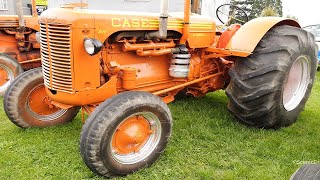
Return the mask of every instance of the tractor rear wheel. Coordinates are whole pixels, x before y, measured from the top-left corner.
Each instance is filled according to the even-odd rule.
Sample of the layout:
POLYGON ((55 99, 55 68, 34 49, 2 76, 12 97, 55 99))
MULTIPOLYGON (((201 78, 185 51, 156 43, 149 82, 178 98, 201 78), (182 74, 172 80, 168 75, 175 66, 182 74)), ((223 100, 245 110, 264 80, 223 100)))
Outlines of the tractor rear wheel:
POLYGON ((316 47, 313 36, 309 33, 301 29, 288 26, 279 26, 270 30, 262 39, 250 57, 240 59, 235 63, 235 67, 229 71, 231 79, 230 83, 226 90, 226 93, 230 100, 228 106, 230 111, 243 122, 249 125, 261 128, 278 128, 290 125, 295 122, 299 114, 303 109, 309 97, 314 81, 317 64, 316 47))
POLYGON ((24 71, 22 67, 17 60, 16 60, 5 54, 0 53, 0 96, 2 96, 6 93, 5 92, 14 79, 24 71))
POLYGON ((306 164, 304 165, 298 169, 296 171, 291 177, 290 180, 319 180, 320 178, 320 165, 318 164, 306 164))
POLYGON ((65 123, 71 121, 75 117, 79 110, 79 107, 74 107, 67 110, 61 109, 51 104, 50 105, 50 101, 46 95, 45 90, 44 82, 42 74, 42 69, 40 67, 28 71, 22 74, 15 79, 5 94, 4 101, 4 109, 8 117, 13 123, 22 128, 39 127, 45 127, 65 123))
POLYGON ((80 144, 80 149, 82 157, 86 165, 94 172, 100 175, 108 177, 125 175, 149 166, 156 161, 165 148, 171 133, 172 119, 170 111, 166 104, 158 97, 146 92, 136 92, 132 91, 119 94, 107 100, 98 106, 85 122, 81 135, 80 144))

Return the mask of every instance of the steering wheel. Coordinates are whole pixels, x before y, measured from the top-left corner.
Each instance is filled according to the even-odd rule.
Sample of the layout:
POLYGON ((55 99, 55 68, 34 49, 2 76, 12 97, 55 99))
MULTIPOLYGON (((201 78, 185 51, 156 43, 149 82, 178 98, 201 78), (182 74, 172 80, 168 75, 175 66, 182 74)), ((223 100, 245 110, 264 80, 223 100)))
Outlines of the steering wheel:
POLYGON ((241 8, 237 6, 230 4, 225 4, 221 5, 217 8, 216 13, 217 17, 221 23, 228 26, 231 24, 238 23, 242 25, 249 21, 249 19, 247 13, 241 8), (222 11, 226 9, 228 9, 230 10, 228 14, 222 11), (227 21, 224 20, 227 19, 227 21))

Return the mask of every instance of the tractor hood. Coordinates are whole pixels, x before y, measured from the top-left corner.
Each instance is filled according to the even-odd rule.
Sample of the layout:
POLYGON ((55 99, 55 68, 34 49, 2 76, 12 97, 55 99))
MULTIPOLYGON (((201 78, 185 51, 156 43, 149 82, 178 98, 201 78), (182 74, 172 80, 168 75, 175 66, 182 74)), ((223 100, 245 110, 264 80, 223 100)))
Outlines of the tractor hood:
POLYGON ((54 9, 49 9, 43 12, 39 18, 40 23, 46 23, 63 24, 67 24, 71 25, 72 29, 77 28, 94 28, 94 16, 93 14, 83 10, 76 10, 64 8, 52 8, 54 9))
MULTIPOLYGON (((42 13, 40 17, 40 23, 66 24, 70 25, 72 29, 95 29, 95 38, 100 39, 102 42, 108 37, 115 32, 120 31, 126 31, 149 30, 154 31, 159 29, 159 13, 124 12, 126 11, 115 11, 95 10, 79 9, 59 8, 57 9, 50 9, 42 13)), ((213 19, 196 14, 192 14, 191 17, 190 32, 215 33, 216 25, 213 19)), ((170 13, 168 21, 168 30, 173 30, 182 33, 183 27, 183 12, 179 13, 170 13)))

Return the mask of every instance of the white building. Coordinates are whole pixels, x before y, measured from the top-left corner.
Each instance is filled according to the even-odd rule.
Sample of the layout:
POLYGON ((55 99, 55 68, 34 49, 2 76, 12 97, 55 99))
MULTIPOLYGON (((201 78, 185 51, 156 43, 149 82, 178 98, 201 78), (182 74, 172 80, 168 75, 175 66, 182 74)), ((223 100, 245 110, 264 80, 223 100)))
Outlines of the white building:
MULTIPOLYGON (((16 0, 0 0, 0 15, 15 15, 17 13, 16 10, 16 0)), ((22 0, 23 12, 26 15, 30 15, 32 14, 31 7, 31 0, 22 0)))
MULTIPOLYGON (((216 10, 220 5, 225 4, 229 4, 230 2, 230 0, 201 0, 201 15, 202 15, 208 16, 215 19, 218 24, 220 24, 220 22, 216 17, 216 10)), ((223 9, 222 11, 226 12, 225 13, 225 14, 229 14, 229 9, 223 9)), ((224 17, 220 17, 223 18, 227 18, 226 16, 224 17)), ((222 19, 226 21, 228 20, 226 19, 222 19)))
MULTIPOLYGON (((76 2, 79 3, 87 3, 89 9, 106 10, 130 11, 147 12, 152 12, 157 13, 160 9, 160 0, 48 0, 48 8, 58 7, 63 4, 76 2)), ((209 16, 216 19, 216 11, 217 7, 223 4, 230 3, 230 0, 200 0, 201 15, 209 16)), ((182 12, 184 7, 184 0, 169 0, 169 12, 182 12)), ((226 11, 230 11, 227 8, 226 11)), ((190 1, 193 3, 194 0, 190 1)))
MULTIPOLYGON (((160 10, 160 0, 48 0, 48 8, 58 8, 60 5, 70 3, 87 3, 89 9, 106 10, 129 11, 147 12, 151 12, 158 13, 160 10)), ((201 14, 216 19, 216 11, 217 7, 223 4, 230 3, 230 0, 199 0, 200 6, 199 6, 201 14)), ((0 0, 0 15, 12 15, 16 14, 16 5, 15 0, 0 0)), ((184 9, 184 0, 169 0, 169 12, 182 12, 184 9)), ((23 0, 23 5, 24 15, 31 15, 31 0, 23 0)), ((197 0, 191 0, 192 3, 197 0)), ((229 10, 227 9, 224 11, 228 12, 229 10)), ((215 22, 219 23, 218 20, 215 22)))

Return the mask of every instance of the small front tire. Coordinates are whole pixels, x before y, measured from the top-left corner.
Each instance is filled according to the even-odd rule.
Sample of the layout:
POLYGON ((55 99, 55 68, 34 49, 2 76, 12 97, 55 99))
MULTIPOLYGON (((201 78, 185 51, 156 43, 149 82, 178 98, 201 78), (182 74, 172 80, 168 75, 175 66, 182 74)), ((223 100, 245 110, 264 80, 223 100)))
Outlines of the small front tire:
POLYGON ((116 176, 120 176, 132 173, 138 170, 151 165, 160 155, 164 150, 171 133, 172 119, 170 111, 166 104, 158 97, 146 92, 124 92, 110 98, 98 106, 85 122, 81 136, 80 143, 80 149, 82 157, 86 165, 94 172, 100 175, 108 177, 116 176))

